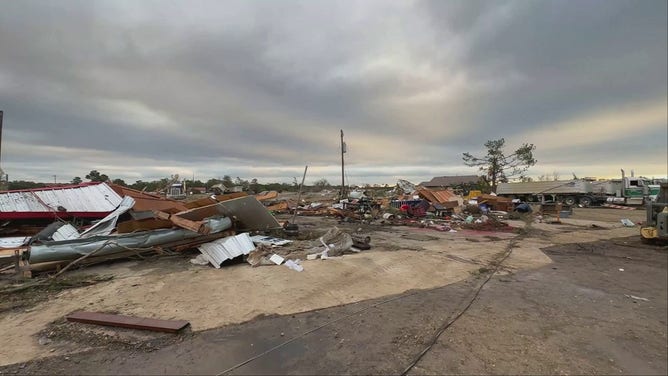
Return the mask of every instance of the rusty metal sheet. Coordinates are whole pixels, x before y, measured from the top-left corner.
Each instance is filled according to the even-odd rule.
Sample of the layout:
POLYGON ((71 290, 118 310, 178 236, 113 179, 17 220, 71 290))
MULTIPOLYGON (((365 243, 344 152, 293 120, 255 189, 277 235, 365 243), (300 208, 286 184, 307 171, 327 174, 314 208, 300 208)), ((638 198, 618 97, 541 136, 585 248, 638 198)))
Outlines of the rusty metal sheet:
POLYGON ((166 320, 147 318, 92 312, 78 311, 66 316, 68 321, 92 324, 129 328, 136 329, 175 333, 189 325, 189 322, 184 320, 166 320))
POLYGON ((424 189, 419 189, 418 192, 419 196, 432 203, 438 203, 438 201, 432 193, 431 191, 424 189))
POLYGON ((453 192, 449 190, 441 190, 439 191, 432 191, 432 193, 440 203, 445 204, 443 203, 454 201, 458 201, 459 196, 453 192))
POLYGON ((257 200, 262 202, 263 201, 276 199, 278 196, 278 192, 274 191, 270 191, 266 192, 262 192, 254 196, 257 200))
POLYGON ((423 198, 432 203, 437 203, 445 205, 446 203, 453 202, 458 202, 463 199, 450 190, 432 190, 423 188, 418 190, 418 194, 423 198))
POLYGON ((285 201, 269 206, 267 206, 267 210, 272 211, 285 211, 289 210, 289 205, 287 201, 285 201))
POLYGON ((182 202, 166 198, 156 195, 129 188, 114 184, 109 184, 110 188, 112 189, 121 196, 127 196, 131 197, 136 201, 132 209, 139 212, 157 210, 169 212, 175 212, 187 210, 186 205, 182 202))

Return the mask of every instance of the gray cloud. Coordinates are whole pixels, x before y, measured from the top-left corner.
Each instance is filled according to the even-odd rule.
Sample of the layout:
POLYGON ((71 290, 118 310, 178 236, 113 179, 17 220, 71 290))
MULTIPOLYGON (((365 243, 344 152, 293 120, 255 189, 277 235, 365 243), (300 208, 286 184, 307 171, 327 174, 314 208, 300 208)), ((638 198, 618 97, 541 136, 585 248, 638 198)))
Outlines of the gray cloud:
MULTIPOLYGON (((607 132, 605 123, 595 119, 618 109, 650 108, 653 103, 666 103, 668 80, 666 73, 667 13, 665 1, 495 1, 337 2, 313 1, 247 2, 205 2, 63 1, 52 3, 29 1, 5 3, 0 16, 0 107, 5 111, 3 166, 12 176, 48 180, 53 173, 79 175, 101 166, 127 179, 149 178, 192 171, 211 177, 223 175, 292 179, 308 162, 324 177, 337 179, 338 129, 345 129, 349 146, 350 176, 388 182, 402 176, 420 180, 431 175, 474 172, 460 163, 462 151, 480 152, 485 139, 506 137, 511 148, 527 141, 541 145, 547 133, 560 150, 538 150, 540 164, 531 170, 540 173, 591 167, 590 175, 614 173, 598 162, 605 160, 634 165, 639 174, 647 159, 634 152, 617 159, 619 147, 649 145, 667 155, 666 122, 637 113, 629 127, 645 127, 645 132, 627 132, 617 140, 598 140, 592 130, 607 132), (573 122, 584 125, 587 143, 568 144, 570 140, 553 136, 554 130, 573 122), (45 159, 65 147, 68 152, 45 159)), ((668 173, 665 160, 653 157, 647 174, 668 173)))

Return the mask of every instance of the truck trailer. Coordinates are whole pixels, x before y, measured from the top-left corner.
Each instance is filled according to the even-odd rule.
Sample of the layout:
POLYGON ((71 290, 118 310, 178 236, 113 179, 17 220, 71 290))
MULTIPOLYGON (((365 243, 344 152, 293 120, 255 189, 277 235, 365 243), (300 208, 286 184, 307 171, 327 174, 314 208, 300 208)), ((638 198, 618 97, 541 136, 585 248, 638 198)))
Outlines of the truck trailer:
POLYGON ((529 202, 544 202, 548 201, 559 202, 572 206, 578 204, 585 207, 609 203, 625 205, 643 205, 655 198, 659 190, 659 185, 651 184, 650 180, 642 177, 626 177, 622 169, 622 179, 597 180, 578 179, 551 181, 504 183, 500 183, 497 188, 497 195, 529 202))

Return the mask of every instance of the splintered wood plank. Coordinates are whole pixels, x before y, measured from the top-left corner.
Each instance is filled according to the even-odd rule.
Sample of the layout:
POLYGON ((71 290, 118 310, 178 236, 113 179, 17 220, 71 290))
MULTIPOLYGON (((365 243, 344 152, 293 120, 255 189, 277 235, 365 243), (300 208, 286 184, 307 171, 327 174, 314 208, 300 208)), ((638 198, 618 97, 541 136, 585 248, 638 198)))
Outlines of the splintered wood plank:
POLYGON ((129 328, 136 329, 175 333, 189 325, 189 322, 184 320, 166 320, 147 318, 92 312, 77 311, 65 317, 68 321, 92 324, 129 328))

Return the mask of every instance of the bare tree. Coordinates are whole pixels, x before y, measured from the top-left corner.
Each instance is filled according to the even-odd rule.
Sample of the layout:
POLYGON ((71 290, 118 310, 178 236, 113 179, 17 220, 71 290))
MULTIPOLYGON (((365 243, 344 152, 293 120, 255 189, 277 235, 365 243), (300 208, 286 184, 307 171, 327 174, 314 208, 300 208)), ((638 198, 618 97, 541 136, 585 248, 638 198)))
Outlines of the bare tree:
POLYGON ((523 177, 526 171, 537 162, 532 155, 536 147, 532 144, 524 144, 519 148, 509 155, 505 155, 503 151, 506 139, 502 138, 497 140, 489 140, 484 145, 487 149, 487 154, 483 157, 476 157, 468 153, 463 153, 463 158, 464 162, 467 166, 478 167, 480 171, 485 172, 487 180, 491 187, 492 191, 496 191, 498 182, 507 182, 510 177, 523 177))

